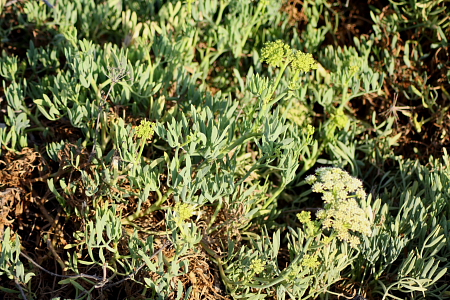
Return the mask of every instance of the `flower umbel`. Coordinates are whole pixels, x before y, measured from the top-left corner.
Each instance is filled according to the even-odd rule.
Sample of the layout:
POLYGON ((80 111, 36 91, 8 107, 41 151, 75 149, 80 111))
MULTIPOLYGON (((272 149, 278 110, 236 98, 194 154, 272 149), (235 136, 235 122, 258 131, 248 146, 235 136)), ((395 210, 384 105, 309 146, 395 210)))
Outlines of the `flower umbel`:
POLYGON ((363 189, 361 181, 352 177, 346 172, 338 168, 324 167, 316 170, 316 175, 311 175, 306 178, 306 182, 312 185, 313 192, 323 193, 322 199, 325 201, 324 209, 317 211, 316 218, 322 222, 322 227, 333 229, 338 238, 343 241, 347 241, 351 247, 356 247, 360 242, 359 238, 351 234, 358 232, 365 235, 370 236, 371 232, 371 223, 369 217, 359 205, 356 199, 362 199, 367 196, 363 189))
POLYGON ((262 50, 262 60, 266 62, 270 65, 277 67, 281 66, 284 62, 285 60, 292 52, 289 45, 285 44, 282 40, 278 40, 274 42, 267 42, 262 50))
POLYGON ((333 119, 334 124, 340 129, 342 129, 346 127, 348 123, 349 119, 344 113, 341 109, 338 109, 336 113, 334 114, 333 119))
POLYGON ((303 257, 303 259, 301 265, 305 267, 316 268, 319 264, 317 255, 313 255, 305 254, 303 257))
POLYGON ((307 223, 311 222, 311 212, 307 211, 302 211, 301 213, 297 214, 297 217, 301 223, 307 223))
POLYGON ((254 259, 251 261, 250 268, 255 272, 253 273, 258 274, 264 271, 265 265, 266 263, 262 261, 262 260, 258 258, 259 259, 254 259))
POLYGON ((311 212, 307 211, 304 211, 296 215, 299 220, 303 225, 304 231, 308 237, 313 237, 320 233, 320 228, 321 224, 319 222, 311 220, 311 212))
POLYGON ((317 69, 318 65, 311 54, 298 51, 291 49, 289 45, 280 40, 273 42, 267 42, 262 50, 262 55, 261 53, 262 60, 273 66, 278 67, 282 66, 284 64, 290 64, 293 70, 297 72, 299 71, 308 72, 313 69, 317 69))
POLYGON ((267 42, 262 50, 261 56, 261 60, 275 67, 281 67, 275 80, 270 82, 272 83, 270 88, 261 99, 262 101, 262 105, 258 117, 261 117, 267 113, 268 108, 281 99, 278 98, 273 99, 273 98, 283 75, 288 66, 292 67, 292 73, 290 82, 287 87, 291 90, 295 90, 299 88, 300 76, 301 71, 307 72, 312 69, 317 68, 317 65, 312 56, 299 51, 292 50, 289 45, 280 40, 273 42, 267 42))
POLYGON ((177 202, 174 208, 174 212, 176 213, 177 217, 180 221, 183 221, 188 219, 191 218, 195 211, 194 207, 192 205, 185 203, 177 202))
POLYGON ((316 170, 316 175, 310 175, 305 179, 308 184, 312 185, 312 191, 325 194, 322 198, 326 203, 342 200, 355 197, 361 199, 367 197, 362 186, 362 183, 359 179, 352 177, 346 172, 341 169, 332 167, 323 167, 316 170), (330 197, 329 200, 325 198, 330 197), (331 192, 331 195, 327 194, 331 192))
POLYGON ((304 53, 301 51, 296 51, 294 55, 291 64, 292 68, 296 71, 299 71, 308 72, 313 69, 317 69, 318 68, 318 64, 317 63, 314 59, 311 53, 304 53))
POLYGON ((136 136, 139 138, 147 139, 151 139, 153 137, 154 131, 156 124, 153 122, 148 121, 146 120, 142 120, 139 126, 136 127, 136 136))

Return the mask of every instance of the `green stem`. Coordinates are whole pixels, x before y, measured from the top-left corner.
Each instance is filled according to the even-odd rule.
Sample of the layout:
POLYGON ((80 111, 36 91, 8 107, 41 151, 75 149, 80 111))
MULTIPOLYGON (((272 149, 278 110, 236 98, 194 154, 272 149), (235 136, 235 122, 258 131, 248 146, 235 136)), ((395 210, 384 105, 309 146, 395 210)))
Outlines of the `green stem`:
POLYGON ((250 176, 252 172, 262 166, 259 163, 261 162, 269 156, 265 155, 264 156, 257 160, 245 175, 237 182, 236 186, 239 186, 241 184, 250 176))
MULTIPOLYGON (((102 99, 101 94, 101 90, 100 92, 98 85, 97 87, 97 82, 93 79, 95 78, 91 78, 91 82, 90 80, 91 85, 94 90, 95 91, 97 100, 101 101, 102 99)), ((101 103, 100 104, 101 106, 101 103)))
POLYGON ((254 137, 258 137, 262 136, 262 133, 257 133, 251 132, 245 134, 239 138, 232 144, 223 150, 222 153, 223 155, 228 153, 234 149, 236 147, 241 145, 248 140, 254 137))
POLYGON ((326 144, 328 143, 324 142, 323 142, 318 149, 315 156, 311 159, 309 161, 308 159, 309 163, 305 162, 301 170, 296 174, 296 178, 299 178, 315 165, 319 157, 324 149, 326 144))
POLYGON ((199 170, 201 166, 205 164, 209 164, 217 159, 221 159, 227 154, 231 152, 234 148, 239 146, 241 145, 248 140, 254 137, 258 137, 262 136, 262 133, 257 133, 251 132, 245 134, 239 138, 232 144, 226 148, 222 150, 222 151, 217 157, 208 159, 203 161, 198 167, 199 170))
POLYGON ((342 99, 341 103, 338 108, 338 109, 342 109, 346 106, 349 101, 348 92, 348 83, 346 83, 345 85, 344 83, 343 90, 342 99))
POLYGON ((267 208, 281 193, 285 188, 287 186, 283 183, 273 194, 262 208, 263 210, 267 208))
POLYGON ((44 126, 36 116, 32 115, 30 111, 27 108, 26 111, 25 111, 29 118, 31 118, 35 123, 35 124, 39 125, 39 128, 43 128, 45 130, 46 127, 44 126))
POLYGON ((289 65, 290 61, 287 61, 281 68, 279 73, 274 84, 273 88, 271 92, 270 98, 268 99, 271 99, 276 91, 277 88, 285 71, 286 70, 288 65, 289 65))
POLYGON ((218 214, 222 208, 223 206, 223 202, 224 201, 220 200, 218 205, 217 206, 213 215, 211 218, 211 219, 208 226, 208 232, 211 233, 210 231, 211 227, 214 223, 218 215, 218 214))
POLYGON ((147 139, 141 139, 140 144, 140 149, 138 155, 136 159, 136 163, 137 162, 139 163, 142 156, 143 151, 145 146, 145 142, 143 142, 147 139))
POLYGON ((258 118, 266 114, 268 109, 271 105, 275 104, 275 102, 271 101, 274 95, 286 69, 290 62, 291 61, 286 61, 284 65, 280 67, 280 71, 272 87, 269 95, 264 99, 263 100, 263 105, 259 113, 258 118))
POLYGON ((156 202, 144 211, 139 211, 121 220, 123 225, 127 225, 133 223, 133 221, 137 219, 148 215, 157 210, 161 209, 161 205, 171 196, 174 191, 171 187, 165 194, 164 196, 160 196, 157 202, 156 202))
POLYGON ((26 133, 38 131, 44 131, 47 129, 44 127, 36 127, 32 128, 26 129, 23 131, 26 133))
POLYGON ((253 15, 250 25, 244 34, 241 40, 242 41, 241 45, 241 49, 243 49, 244 46, 248 39, 248 37, 253 29, 256 33, 260 25, 256 26, 258 20, 260 20, 262 10, 265 6, 260 3, 259 3, 257 7, 256 11, 253 15))
MULTIPOLYGON (((174 230, 160 231, 153 231, 147 230, 141 227, 134 223, 130 222, 126 222, 122 221, 122 225, 129 225, 131 226, 138 231, 140 231, 149 235, 156 236, 166 236, 172 234, 172 231, 174 230)), ((123 257, 125 257, 124 255, 123 257)))
POLYGON ((133 173, 134 175, 138 164, 140 164, 140 160, 142 155, 145 144, 144 141, 146 141, 145 137, 140 140, 140 148, 137 156, 133 164, 133 173))
POLYGON ((225 9, 225 8, 229 5, 224 2, 226 1, 220 1, 220 7, 217 19, 216 20, 215 25, 217 26, 221 23, 222 19, 223 13, 225 9))
POLYGON ((204 241, 200 241, 200 244, 205 251, 210 255, 217 264, 219 268, 219 272, 222 279, 225 284, 226 285, 230 288, 234 285, 240 285, 243 283, 242 281, 238 282, 231 281, 226 275, 223 268, 223 264, 220 259, 213 250, 209 248, 209 247, 204 241))

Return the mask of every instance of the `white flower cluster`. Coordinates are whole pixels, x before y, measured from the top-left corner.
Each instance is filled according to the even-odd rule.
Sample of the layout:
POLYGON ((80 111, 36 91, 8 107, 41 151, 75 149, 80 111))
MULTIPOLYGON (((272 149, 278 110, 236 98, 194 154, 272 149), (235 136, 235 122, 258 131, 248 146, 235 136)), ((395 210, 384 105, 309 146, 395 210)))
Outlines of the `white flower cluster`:
POLYGON ((316 215, 318 219, 322 221, 323 228, 333 228, 336 232, 339 239, 349 242, 352 247, 356 247, 360 242, 359 238, 351 235, 351 231, 367 235, 371 235, 371 223, 368 217, 356 200, 365 198, 366 194, 363 188, 361 181, 352 177, 346 172, 341 169, 332 167, 324 167, 316 170, 316 175, 311 175, 306 178, 306 182, 312 185, 312 191, 323 194, 322 198, 325 202, 324 209, 318 211, 316 215))
POLYGON ((341 199, 345 199, 349 197, 365 198, 366 194, 363 188, 362 183, 359 179, 352 177, 346 172, 341 169, 332 167, 323 167, 316 170, 316 175, 311 175, 306 178, 306 182, 312 185, 313 192, 324 193, 322 198, 327 204, 341 199))

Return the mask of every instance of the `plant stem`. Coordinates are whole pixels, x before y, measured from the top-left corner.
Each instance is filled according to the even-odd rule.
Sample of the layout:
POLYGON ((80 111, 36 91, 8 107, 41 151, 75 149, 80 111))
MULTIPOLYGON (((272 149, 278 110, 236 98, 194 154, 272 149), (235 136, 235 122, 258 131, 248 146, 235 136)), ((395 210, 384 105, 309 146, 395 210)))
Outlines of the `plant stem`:
POLYGON ((222 208, 223 206, 223 201, 221 200, 219 200, 219 203, 216 208, 213 216, 212 216, 208 225, 208 232, 211 233, 210 230, 211 227, 215 221, 218 215, 218 214, 222 208))
POLYGON ((270 100, 274 97, 274 95, 286 69, 290 62, 291 61, 286 61, 284 65, 281 66, 280 71, 273 85, 269 94, 265 99, 262 99, 263 103, 263 105, 258 115, 258 119, 266 114, 269 107, 270 106, 271 106, 276 103, 270 100))
POLYGON ((165 194, 165 195, 160 197, 157 202, 156 202, 144 211, 135 212, 135 213, 121 220, 123 225, 127 225, 131 224, 135 220, 142 217, 146 216, 153 212, 158 210, 161 209, 161 205, 171 196, 174 191, 171 187, 165 194))
POLYGON ((262 208, 264 210, 279 196, 284 189, 285 189, 286 185, 283 183, 273 194, 262 208))

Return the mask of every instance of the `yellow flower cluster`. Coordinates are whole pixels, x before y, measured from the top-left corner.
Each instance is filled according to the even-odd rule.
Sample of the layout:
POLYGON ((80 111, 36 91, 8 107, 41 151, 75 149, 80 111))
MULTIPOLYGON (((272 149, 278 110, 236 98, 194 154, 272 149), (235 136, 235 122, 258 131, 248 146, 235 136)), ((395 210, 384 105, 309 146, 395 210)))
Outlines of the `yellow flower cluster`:
POLYGON ((292 51, 289 45, 285 44, 282 40, 278 40, 274 42, 267 42, 262 50, 262 60, 267 62, 270 65, 277 67, 281 66, 285 61, 287 57, 291 55, 292 51))
POLYGON ((338 109, 336 113, 333 117, 333 121, 336 126, 341 129, 345 128, 347 126, 349 119, 347 115, 340 109, 338 109))
POLYGON ((156 125, 154 122, 151 122, 146 120, 142 120, 139 126, 136 127, 136 135, 138 138, 151 139, 153 136, 156 125))
POLYGON ((311 222, 311 213, 308 211, 302 211, 301 213, 297 214, 297 217, 300 222, 306 224, 310 222, 311 222))
POLYGON ((185 203, 178 202, 173 209, 177 216, 177 220, 178 218, 181 222, 182 221, 186 220, 192 217, 195 211, 194 207, 192 205, 185 203))
POLYGON ((305 267, 314 268, 315 268, 320 265, 319 264, 317 255, 313 255, 305 254, 303 257, 303 259, 301 265, 305 267))
POLYGON ((286 281, 290 283, 294 283, 298 280, 304 280, 305 278, 308 274, 312 274, 317 270, 315 270, 318 266, 319 268, 320 263, 318 260, 318 255, 316 254, 312 255, 308 254, 305 254, 302 259, 300 264, 292 265, 291 267, 291 271, 286 274, 286 281))
POLYGON ((294 55, 291 65, 294 70, 299 71, 308 72, 313 69, 317 69, 318 66, 311 53, 304 53, 300 51, 296 51, 294 55))
POLYGON ((259 259, 259 258, 257 259, 253 259, 250 265, 251 270, 253 270, 255 274, 258 274, 264 271, 265 265, 266 263, 261 260, 263 259, 259 259))
POLYGON ((308 54, 301 51, 296 51, 290 48, 290 46, 280 40, 273 42, 267 42, 262 50, 262 55, 261 53, 262 60, 266 62, 270 65, 277 67, 284 65, 290 64, 292 68, 296 71, 308 72, 313 69, 317 69, 318 65, 314 59, 311 54, 308 54))

